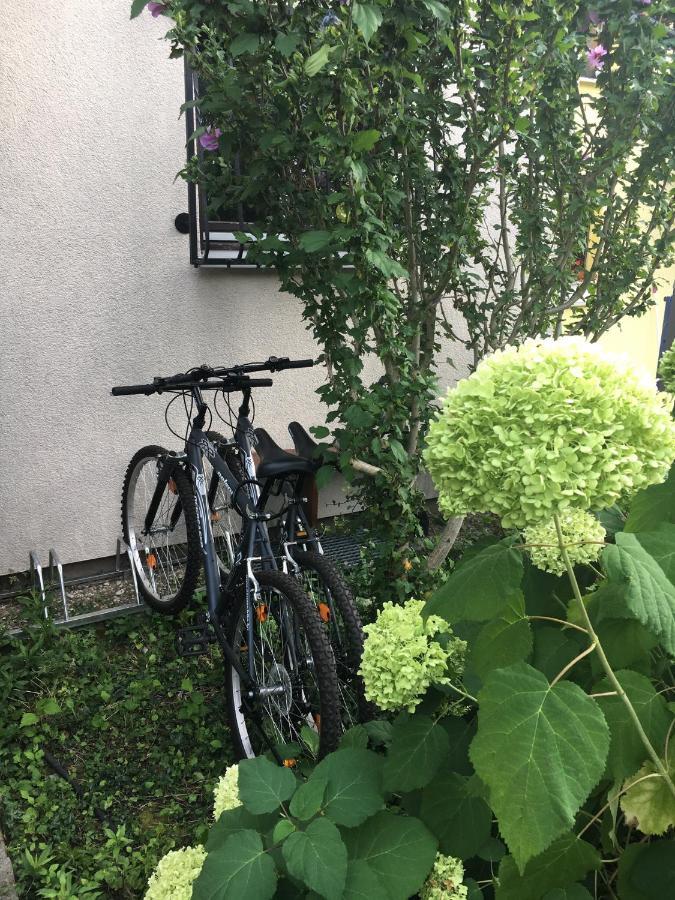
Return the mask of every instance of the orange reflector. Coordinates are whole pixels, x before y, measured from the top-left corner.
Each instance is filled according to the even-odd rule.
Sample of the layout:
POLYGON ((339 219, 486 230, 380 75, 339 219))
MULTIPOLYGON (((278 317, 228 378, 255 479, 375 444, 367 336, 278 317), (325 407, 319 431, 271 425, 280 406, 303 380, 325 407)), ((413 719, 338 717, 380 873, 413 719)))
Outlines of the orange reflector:
POLYGON ((303 538, 307 536, 307 532, 303 530, 304 531, 298 531, 296 534, 297 537, 302 538, 303 538))
POLYGON ((256 615, 258 622, 262 623, 266 621, 268 617, 268 610, 266 604, 259 604, 256 608, 256 615))
POLYGON ((146 563, 150 569, 154 569, 157 565, 157 561, 156 557, 153 553, 149 553, 146 557, 146 563))
POLYGON ((212 512, 211 515, 211 521, 213 522, 217 522, 221 520, 221 514, 218 512, 212 512))
POLYGON ((320 617, 323 622, 328 622, 330 619, 330 608, 326 603, 320 602, 318 606, 320 617))
POLYGON ((408 572, 412 570, 413 566, 413 564, 407 559, 406 558, 403 562, 403 567, 404 571, 408 572))
POLYGON ((313 713, 313 718, 319 732, 320 732, 321 728, 321 716, 319 713, 315 713, 314 715, 313 713))
POLYGON ((287 759, 284 759, 283 762, 284 767, 291 768, 296 766, 296 760, 291 758, 287 759))
POLYGON ((171 477, 168 482, 168 490, 173 494, 177 494, 177 486, 175 480, 171 477))

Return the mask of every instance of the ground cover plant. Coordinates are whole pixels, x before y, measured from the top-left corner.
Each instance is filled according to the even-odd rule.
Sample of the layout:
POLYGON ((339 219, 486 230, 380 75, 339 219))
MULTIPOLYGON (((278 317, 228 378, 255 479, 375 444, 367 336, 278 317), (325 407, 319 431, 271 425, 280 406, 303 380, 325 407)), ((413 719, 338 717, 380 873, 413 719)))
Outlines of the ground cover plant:
POLYGON ((0 714, 0 821, 22 898, 142 898, 149 875, 160 858, 173 847, 205 839, 214 785, 232 758, 222 692, 222 663, 218 656, 187 659, 176 655, 176 622, 144 615, 132 616, 93 628, 57 632, 45 625, 37 602, 32 617, 35 624, 24 638, 0 639, 0 692, 4 700, 0 714), (55 773, 54 766, 64 768, 76 788, 55 773))
MULTIPOLYGON (((675 148, 672 6, 667 0, 499 0, 370 0, 278 2, 170 0, 149 4, 151 14, 166 21, 174 57, 185 55, 198 77, 199 155, 190 160, 183 175, 204 187, 212 207, 251 224, 239 236, 256 262, 277 268, 281 288, 301 298, 307 323, 322 350, 328 378, 319 391, 329 410, 319 436, 339 443, 343 468, 364 508, 364 525, 387 544, 372 586, 381 604, 395 587, 402 599, 423 589, 456 535, 456 523, 449 523, 432 554, 423 532, 422 499, 415 480, 422 467, 421 451, 434 397, 436 362, 448 354, 454 363, 467 351, 474 362, 504 345, 565 328, 595 338, 622 317, 641 313, 651 304, 657 269, 671 257, 675 224, 672 177, 675 148), (350 469, 353 457, 377 466, 375 478, 350 469), (588 74, 597 78, 598 92, 579 81, 588 74)), ((145 11, 144 0, 133 0, 132 16, 145 11)))
POLYGON ((285 769, 262 757, 230 769, 218 789, 214 821, 205 844, 161 862, 151 887, 183 867, 181 899, 311 897, 387 900, 416 896, 452 900, 552 900, 602 898, 653 900, 670 895, 675 871, 675 670, 675 423, 671 415, 673 396, 657 392, 652 380, 640 377, 625 360, 603 354, 596 346, 571 338, 529 343, 484 360, 474 375, 450 392, 431 427, 426 457, 449 513, 497 511, 507 532, 467 551, 442 586, 425 599, 386 605, 368 629, 361 669, 368 699, 384 711, 382 717, 348 730, 339 749, 316 764, 301 761, 285 769))

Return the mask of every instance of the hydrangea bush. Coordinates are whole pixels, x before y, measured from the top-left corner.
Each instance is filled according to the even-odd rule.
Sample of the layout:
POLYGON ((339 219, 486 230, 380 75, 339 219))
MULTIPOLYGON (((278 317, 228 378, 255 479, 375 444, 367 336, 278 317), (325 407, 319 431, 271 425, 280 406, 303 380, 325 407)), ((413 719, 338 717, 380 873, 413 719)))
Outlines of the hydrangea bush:
POLYGON ((464 873, 464 868, 461 860, 438 854, 432 870, 420 892, 420 900, 466 900, 468 893, 468 887, 463 883, 464 873))
POLYGON ((384 604, 374 623, 365 626, 366 637, 360 671, 364 681, 366 698, 375 703, 383 710, 405 709, 412 713, 431 683, 444 684, 461 676, 465 642, 453 637, 452 629, 442 618, 432 615, 425 619, 421 616, 425 601, 411 600, 400 606, 389 602, 384 604), (436 640, 441 636, 448 638, 443 646, 436 640))
POLYGON ((429 430, 425 459, 439 492, 439 506, 448 515, 490 511, 500 516, 505 527, 524 527, 551 520, 553 514, 570 508, 601 510, 649 485, 663 480, 675 455, 675 429, 666 398, 656 392, 654 383, 636 371, 628 360, 605 353, 596 345, 571 337, 557 340, 528 340, 520 347, 500 351, 483 360, 472 375, 450 390, 429 430))
POLYGON ((239 771, 237 764, 227 768, 225 773, 219 780, 214 790, 214 807, 213 816, 216 821, 223 812, 237 808, 241 805, 239 797, 238 786, 239 771))
MULTIPOLYGON (((597 562, 604 546, 606 530, 595 515, 578 509, 566 509, 560 516, 560 525, 570 561, 574 564, 585 564, 597 562)), ((564 575, 566 568, 559 545, 555 522, 551 520, 523 529, 523 537, 527 545, 528 553, 534 565, 538 568, 556 575, 564 575)))
POLYGON ((199 875, 207 855, 203 846, 199 845, 169 852, 159 862, 148 883, 148 887, 144 900, 191 900, 194 881, 199 875))

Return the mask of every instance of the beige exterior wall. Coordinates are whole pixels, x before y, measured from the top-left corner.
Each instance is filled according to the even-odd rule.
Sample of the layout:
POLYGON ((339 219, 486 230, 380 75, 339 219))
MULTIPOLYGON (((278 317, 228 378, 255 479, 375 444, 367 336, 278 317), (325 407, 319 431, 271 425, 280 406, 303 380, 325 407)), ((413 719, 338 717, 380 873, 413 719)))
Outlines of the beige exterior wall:
MULTIPOLYGON (((168 61, 168 45, 161 40, 167 22, 145 14, 130 23, 128 0, 64 0, 58 4, 17 0, 0 29, 0 295, 0 459, 0 574, 27 569, 29 550, 35 548, 44 560, 53 545, 66 563, 113 554, 119 522, 121 480, 127 460, 140 445, 154 442, 176 447, 163 422, 164 403, 158 398, 110 398, 111 385, 137 382, 204 362, 222 364, 277 355, 307 357, 317 353, 294 298, 279 294, 275 275, 252 272, 197 271, 189 266, 187 237, 174 230, 173 219, 187 208, 185 184, 172 181, 184 160, 184 125, 177 117, 183 90, 181 61, 168 61)), ((321 421, 321 405, 314 393, 324 375, 319 369, 277 375, 274 389, 257 392, 257 421, 285 442, 285 423, 294 418, 311 425, 321 421)), ((453 380, 464 368, 442 367, 442 381, 453 380)))

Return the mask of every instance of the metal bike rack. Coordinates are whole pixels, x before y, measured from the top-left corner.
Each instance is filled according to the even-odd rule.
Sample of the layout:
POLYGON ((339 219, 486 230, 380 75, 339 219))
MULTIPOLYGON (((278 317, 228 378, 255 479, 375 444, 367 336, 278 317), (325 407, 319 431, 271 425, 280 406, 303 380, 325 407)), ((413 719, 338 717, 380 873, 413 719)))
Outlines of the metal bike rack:
POLYGON ((42 567, 37 554, 35 550, 31 550, 29 554, 29 568, 31 580, 34 589, 38 590, 42 599, 44 616, 48 620, 49 614, 46 597, 42 567))

